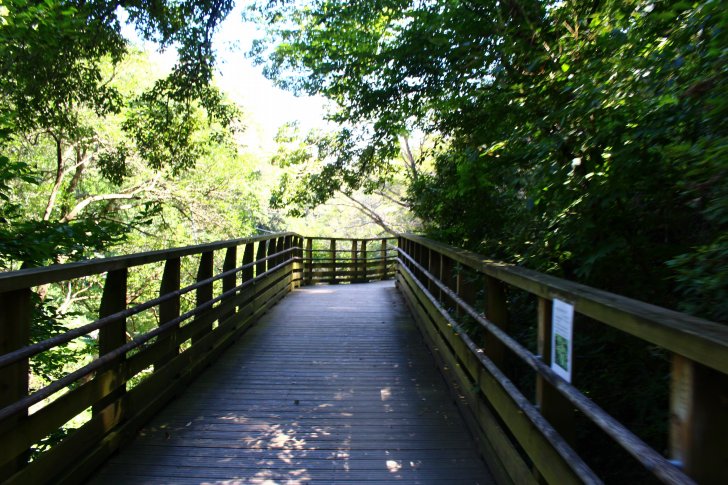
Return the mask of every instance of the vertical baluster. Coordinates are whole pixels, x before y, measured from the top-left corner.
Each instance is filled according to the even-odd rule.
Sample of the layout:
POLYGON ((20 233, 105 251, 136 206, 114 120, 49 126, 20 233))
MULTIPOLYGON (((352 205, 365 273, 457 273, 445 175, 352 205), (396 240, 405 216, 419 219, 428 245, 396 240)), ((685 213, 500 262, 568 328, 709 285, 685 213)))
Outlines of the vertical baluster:
POLYGON ((306 276, 305 285, 312 285, 313 273, 313 267, 314 263, 313 258, 313 239, 309 237, 306 240, 306 260, 304 263, 305 272, 306 276))
MULTIPOLYGON (((30 330, 33 309, 32 304, 32 289, 21 289, 0 293, 0 354, 6 354, 29 345, 30 341, 30 330)), ((13 364, 0 368, 0 407, 5 407, 23 398, 28 395, 29 362, 27 358, 13 364)), ((28 459, 29 453, 27 452, 15 457, 0 456, 0 482, 24 466, 28 459)), ((10 426, 17 423, 26 417, 21 415, 7 420, 4 424, 10 426)), ((11 435, 10 440, 23 438, 11 435)))
POLYGON ((276 238, 271 239, 267 240, 266 251, 266 270, 269 271, 275 266, 275 259, 273 256, 276 251, 276 238))
POLYGON ((266 255, 268 258, 266 262, 267 266, 267 270, 269 271, 276 266, 276 259, 275 255, 277 251, 277 238, 270 238, 268 242, 266 250, 266 255))
POLYGON ((250 242, 245 245, 243 257, 243 266, 247 266, 242 271, 242 281, 249 281, 253 279, 254 275, 254 269, 253 265, 254 257, 254 243, 250 242))
POLYGON ((298 259, 297 270, 298 268, 298 277, 296 283, 296 287, 302 286, 304 279, 304 241, 303 237, 299 235, 295 240, 295 244, 297 248, 296 255, 298 259))
MULTIPOLYGON (((283 237, 278 237, 276 243, 276 252, 278 253, 282 253, 284 250, 284 246, 285 238, 283 237)), ((280 255, 275 258, 276 262, 276 265, 279 265, 283 263, 285 259, 285 255, 284 254, 278 254, 280 255)))
POLYGON ((380 241, 380 252, 379 271, 380 275, 379 279, 383 280, 387 279, 387 274, 386 276, 387 268, 386 262, 387 254, 387 239, 383 238, 380 241))
MULTIPOLYGON (((421 248, 420 244, 415 242, 411 242, 412 248, 411 255, 415 262, 419 264, 420 262, 421 248)), ((420 270, 413 266, 413 272, 417 280, 422 281, 422 275, 420 270)))
POLYGON ((289 286, 289 291, 292 291, 294 289, 295 281, 294 282, 296 266, 294 255, 295 257, 295 252, 290 249, 293 247, 293 237, 289 235, 284 238, 283 250, 287 251, 283 257, 283 258, 287 263, 287 270, 289 286))
MULTIPOLYGON (((198 282, 211 278, 214 271, 214 251, 208 251, 201 254, 196 280, 198 282)), ((211 282, 199 287, 196 291, 196 305, 199 306, 213 299, 213 283, 211 282)), ((203 327, 196 331, 192 338, 193 344, 212 330, 213 321, 203 327)))
MULTIPOLYGON (((441 279, 441 261, 442 257, 439 252, 431 250, 429 253, 429 270, 432 275, 436 278, 441 279)), ((441 300, 441 291, 434 282, 428 280, 428 289, 433 296, 439 300, 441 300)))
MULTIPOLYGON (((402 242, 401 246, 400 246, 404 254, 411 256, 411 241, 407 239, 403 238, 402 237, 402 242)), ((403 264, 409 268, 412 266, 408 259, 404 257, 402 257, 402 264, 403 264)))
MULTIPOLYGON (((160 289, 160 297, 176 291, 180 290, 180 258, 173 258, 166 261, 160 289)), ((179 350, 178 333, 179 323, 172 328, 167 330, 160 338, 168 343, 163 346, 158 359, 154 364, 155 370, 161 367, 178 354, 179 350)), ((159 314, 160 326, 180 316, 180 296, 177 295, 169 300, 162 302, 159 306, 159 314)))
MULTIPOLYGON (((508 318, 505 288, 502 282, 490 276, 485 276, 485 283, 486 302, 485 315, 487 319, 502 329, 507 331, 507 322, 508 318)), ((506 347, 495 337, 486 331, 484 342, 484 352, 500 369, 504 369, 506 347)))
MULTIPOLYGON (((400 255, 400 250, 404 251, 405 249, 406 241, 402 236, 398 236, 397 239, 397 246, 398 250, 395 256, 401 260, 405 259, 400 255)), ((399 271, 399 268, 397 268, 397 271, 399 271)))
MULTIPOLYGON (((113 377, 109 386, 111 390, 108 395, 95 404, 92 411, 94 415, 101 413, 109 404, 114 403, 113 409, 106 411, 111 413, 104 421, 110 427, 111 423, 117 423, 124 418, 124 402, 123 398, 126 393, 126 384, 124 370, 125 356, 121 356, 113 360, 110 366, 113 377)), ((99 310, 99 318, 103 318, 125 310, 127 305, 127 290, 128 270, 124 268, 108 272, 106 278, 99 310)), ((98 335, 99 356, 105 355, 126 344, 126 318, 121 317, 101 328, 98 335)))
POLYGON ((368 282, 368 268, 369 260, 367 252, 367 241, 362 239, 361 246, 361 278, 363 282, 368 282))
MULTIPOLYGON (((244 249, 242 263, 244 267, 241 277, 243 282, 248 282, 254 278, 254 243, 251 242, 246 244, 244 249)), ((250 285, 242 289, 242 294, 246 296, 241 299, 241 304, 240 309, 243 313, 243 318, 253 313, 252 312, 250 302, 254 293, 254 288, 250 285)))
MULTIPOLYGON (((456 277, 456 283, 457 293, 459 297, 471 306, 475 305, 477 290, 472 280, 468 279, 468 273, 463 266, 462 271, 459 271, 456 277)), ((456 314, 459 318, 467 314, 458 306, 456 314)))
MULTIPOLYGON (((227 248, 223 265, 223 272, 226 272, 236 268, 237 254, 237 246, 227 248)), ((235 273, 222 277, 222 292, 224 293, 231 290, 237 286, 236 282, 237 278, 235 273)), ((236 310, 234 307, 220 316, 219 322, 221 323, 235 314, 236 310)), ((221 302, 222 305, 236 298, 234 294, 224 298, 221 302)))
POLYGON ((670 424, 670 445, 671 457, 682 464, 684 471, 699 483, 713 484, 728 483, 728 468, 725 463, 728 458, 728 376, 691 360, 681 355, 673 354, 671 375, 670 424))
POLYGON ((335 284, 338 282, 336 278, 336 240, 331 238, 330 244, 331 270, 331 275, 329 283, 331 284, 335 284))
POLYGON ((267 262, 264 260, 267 254, 267 240, 262 240, 258 242, 258 248, 256 254, 256 278, 266 272, 267 268, 267 262))
MULTIPOLYGON (((445 286, 454 291, 456 291, 456 282, 455 265, 452 259, 446 256, 442 256, 441 265, 441 281, 445 286)), ((441 303, 448 309, 453 309, 453 301, 446 294, 441 292, 441 303)))
MULTIPOLYGON (((430 249, 424 246, 425 245, 418 244, 417 255, 417 261, 423 268, 427 269, 428 265, 429 255, 430 249)), ((425 275, 421 270, 419 273, 419 278, 422 284, 425 286, 427 285, 428 279, 425 275)), ((456 286, 454 283, 453 288, 455 292, 456 286)))
POLYGON ((351 273, 351 282, 358 280, 358 240, 352 240, 351 259, 351 267, 349 270, 351 273))

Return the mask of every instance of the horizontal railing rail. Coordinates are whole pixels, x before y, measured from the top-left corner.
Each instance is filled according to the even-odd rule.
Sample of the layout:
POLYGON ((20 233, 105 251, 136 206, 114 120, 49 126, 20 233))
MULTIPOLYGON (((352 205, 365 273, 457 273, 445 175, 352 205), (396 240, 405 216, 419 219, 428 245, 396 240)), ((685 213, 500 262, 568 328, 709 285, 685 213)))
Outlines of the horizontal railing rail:
MULTIPOLYGON (((32 483, 76 481, 88 475, 116 449, 131 438, 142 425, 272 305, 302 282, 302 237, 292 232, 166 250, 4 273, 0 274, 0 427, 0 481, 11 483, 32 483), (96 320, 31 343, 31 327, 42 306, 40 294, 52 284, 74 284, 87 278, 102 288, 96 320), (96 341, 98 349, 91 358, 58 370, 56 378, 30 391, 29 369, 53 351, 69 348, 85 337, 96 341), (163 265, 156 297, 132 303, 129 288, 131 268, 140 271, 163 265), (147 316, 143 331, 131 329, 130 321, 147 316), (48 446, 48 438, 66 426, 65 437, 48 446), (182 287, 183 280, 193 281, 182 287)), ((149 291, 149 281, 134 281, 149 291)))
POLYGON ((304 269, 303 280, 306 285, 325 283, 331 284, 364 282, 378 280, 392 279, 395 273, 396 253, 396 237, 373 238, 342 238, 306 237, 303 260, 304 269))
POLYGON ((601 479, 574 444, 570 410, 575 409, 659 480, 668 483, 725 483, 728 479, 723 464, 728 455, 728 327, 514 266, 487 260, 478 255, 417 236, 366 238, 303 237, 294 233, 283 233, 4 273, 0 277, 0 482, 29 483, 76 481, 84 478, 125 442, 269 308, 298 285, 366 282, 396 277, 398 285, 447 375, 467 404, 464 413, 496 478, 503 483, 600 483, 601 479), (550 341, 553 299, 570 302, 575 312, 672 353, 669 460, 552 370, 550 341), (101 290, 99 299, 84 303, 96 316, 80 318, 61 333, 31 337, 31 326, 51 317, 40 312, 45 303, 81 284, 101 290), (529 292, 537 301, 536 353, 508 332, 509 291, 529 292), (29 383, 30 368, 53 358, 54 352, 71 349, 85 340, 94 342, 95 352, 77 362, 65 362, 52 379, 29 383), (536 376, 533 396, 510 378, 512 357, 523 363, 536 376))
POLYGON ((704 320, 510 265, 487 260, 478 255, 417 236, 403 235, 399 238, 397 282, 424 333, 461 394, 465 396, 471 429, 479 439, 485 457, 500 482, 535 483, 540 479, 550 483, 598 483, 601 479, 592 471, 565 437, 573 436, 571 409, 576 409, 656 478, 665 483, 725 483, 728 477, 724 463, 728 453, 728 375, 728 326, 704 320), (673 353, 670 410, 670 459, 652 448, 567 381, 557 375, 551 367, 552 302, 554 298, 573 304, 574 313, 586 316, 673 353), (537 298, 536 353, 530 351, 509 334, 507 293, 513 289, 524 290, 537 298), (534 371, 536 376, 533 403, 507 376, 509 361, 506 355, 513 356, 534 371), (465 319, 476 324, 484 332, 477 343, 459 323, 465 319))
POLYGON ((95 259, 71 263, 54 265, 0 273, 0 292, 4 292, 68 280, 81 277, 99 274, 111 271, 165 261, 169 259, 201 254, 207 252, 238 247, 247 244, 288 237, 301 237, 291 231, 272 235, 256 236, 177 248, 138 253, 127 255, 95 259))

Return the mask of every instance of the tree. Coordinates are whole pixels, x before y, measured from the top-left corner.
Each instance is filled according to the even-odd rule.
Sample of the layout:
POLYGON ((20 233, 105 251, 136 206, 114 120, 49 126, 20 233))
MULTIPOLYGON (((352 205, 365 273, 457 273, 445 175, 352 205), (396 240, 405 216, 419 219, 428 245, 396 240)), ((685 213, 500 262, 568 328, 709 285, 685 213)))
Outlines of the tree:
MULTIPOLYGON (((726 145, 728 138, 727 60, 728 12, 717 2, 580 1, 556 2, 509 0, 411 2, 392 0, 353 3, 336 0, 317 0, 303 7, 297 2, 260 3, 252 14, 268 32, 252 52, 280 85, 311 94, 321 94, 338 105, 331 117, 347 126, 340 156, 319 171, 328 184, 310 184, 309 190, 327 197, 338 187, 355 186, 372 174, 386 173, 398 137, 418 129, 440 140, 433 171, 422 174, 408 186, 411 205, 431 236, 497 258, 715 320, 728 319, 728 217, 726 145)), ((586 371, 578 380, 581 390, 658 449, 665 445, 665 419, 659 412, 666 401, 667 359, 647 348, 602 328, 596 336, 585 323, 576 352, 586 371)), ((595 446, 585 430, 579 452, 616 482, 641 482, 641 476, 607 447, 595 446)), ((533 302, 509 291, 512 330, 516 338, 533 342, 533 302)), ((506 369, 514 382, 523 382, 516 369, 506 369)))
POLYGON ((727 14, 713 0, 690 5, 680 2, 565 2, 553 5, 538 1, 430 2, 382 1, 356 3, 320 0, 303 8, 293 1, 257 5, 252 14, 268 31, 252 53, 280 85, 311 94, 322 94, 338 104, 332 118, 347 125, 336 161, 321 169, 326 185, 310 174, 310 191, 324 199, 341 186, 356 186, 366 177, 386 172, 398 137, 415 128, 439 137, 448 150, 442 150, 432 173, 411 184, 413 207, 435 236, 498 257, 664 305, 677 306, 714 319, 726 319, 725 278, 728 268, 725 252, 726 165, 720 148, 726 140, 725 49, 727 14), (708 274, 700 279, 687 267, 698 263, 708 274))
POLYGON ((44 206, 38 217, 21 218, 16 205, 3 212, 6 223, 0 232, 0 259, 6 268, 16 260, 32 266, 61 258, 79 258, 118 242, 133 225, 148 219, 155 208, 148 204, 127 218, 104 217, 123 201, 131 200, 150 187, 146 183, 119 189, 140 161, 155 171, 169 168, 174 175, 192 166, 204 152, 207 141, 200 136, 203 127, 212 126, 215 140, 222 140, 238 113, 211 84, 214 58, 211 40, 217 26, 231 8, 231 2, 72 2, 57 0, 34 2, 20 0, 5 2, 0 10, 0 96, 4 100, 0 109, 0 147, 3 151, 3 177, 9 189, 42 178, 44 167, 33 168, 23 160, 32 150, 37 157, 53 160, 52 181, 44 206), (142 36, 166 47, 174 44, 178 49, 178 62, 170 74, 139 92, 126 92, 114 81, 116 72, 130 51, 121 33, 119 15, 125 11, 142 36), (111 137, 99 130, 101 119, 122 116, 121 133, 111 137), (105 186, 81 187, 92 165, 106 180, 105 186), (72 194, 82 191, 83 197, 75 200, 72 194))
POLYGON ((399 163, 386 164, 387 173, 380 171, 377 178, 340 169, 342 153, 347 150, 345 134, 313 130, 303 136, 295 123, 282 126, 276 138, 277 151, 270 161, 281 170, 279 184, 271 196, 271 208, 286 209, 288 215, 295 217, 306 217, 308 227, 316 222, 310 219, 330 218, 321 211, 315 212, 313 216, 311 211, 322 204, 339 215, 338 227, 323 225, 341 236, 350 236, 360 232, 358 228, 375 226, 379 232, 389 234, 410 231, 421 225, 412 214, 406 194, 407 186, 417 180, 428 153, 423 140, 415 157, 407 138, 402 138, 399 163), (359 215, 353 218, 352 210, 359 215), (343 216, 342 209, 348 216, 343 216))

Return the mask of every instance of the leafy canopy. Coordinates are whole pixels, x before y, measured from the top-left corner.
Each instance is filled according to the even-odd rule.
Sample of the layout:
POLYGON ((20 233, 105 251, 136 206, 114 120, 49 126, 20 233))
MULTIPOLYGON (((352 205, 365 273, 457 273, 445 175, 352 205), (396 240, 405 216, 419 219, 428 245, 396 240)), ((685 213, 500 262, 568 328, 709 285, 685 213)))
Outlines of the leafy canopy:
POLYGON ((434 236, 499 257, 662 304, 678 305, 676 289, 680 290, 682 308, 716 319, 728 319, 725 293, 728 264, 724 235, 728 226, 726 142, 728 138, 726 82, 728 15, 718 0, 696 2, 631 0, 546 2, 534 0, 433 1, 421 2, 386 0, 353 3, 336 0, 258 3, 250 15, 267 29, 251 53, 279 85, 310 94, 321 94, 337 103, 332 118, 346 125, 353 143, 323 170, 354 174, 353 179, 327 174, 328 185, 307 184, 313 203, 326 199, 333 186, 360 182, 365 174, 385 172, 398 136, 414 129, 439 136, 444 147, 433 172, 410 186, 410 203, 434 236), (693 268, 697 265, 704 277, 696 277, 693 268))

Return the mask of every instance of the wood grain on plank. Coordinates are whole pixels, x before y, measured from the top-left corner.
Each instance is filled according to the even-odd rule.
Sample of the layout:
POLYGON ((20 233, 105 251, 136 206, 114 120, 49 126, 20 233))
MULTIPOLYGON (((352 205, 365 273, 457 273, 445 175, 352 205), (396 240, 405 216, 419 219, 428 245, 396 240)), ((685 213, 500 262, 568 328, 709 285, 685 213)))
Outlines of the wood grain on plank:
POLYGON ((135 442, 119 453, 93 478, 92 483, 173 483, 229 480, 234 483, 376 483, 392 480, 408 483, 460 482, 465 483, 494 483, 486 468, 404 304, 391 281, 361 285, 304 287, 296 290, 273 309, 201 377, 140 432, 135 442))

